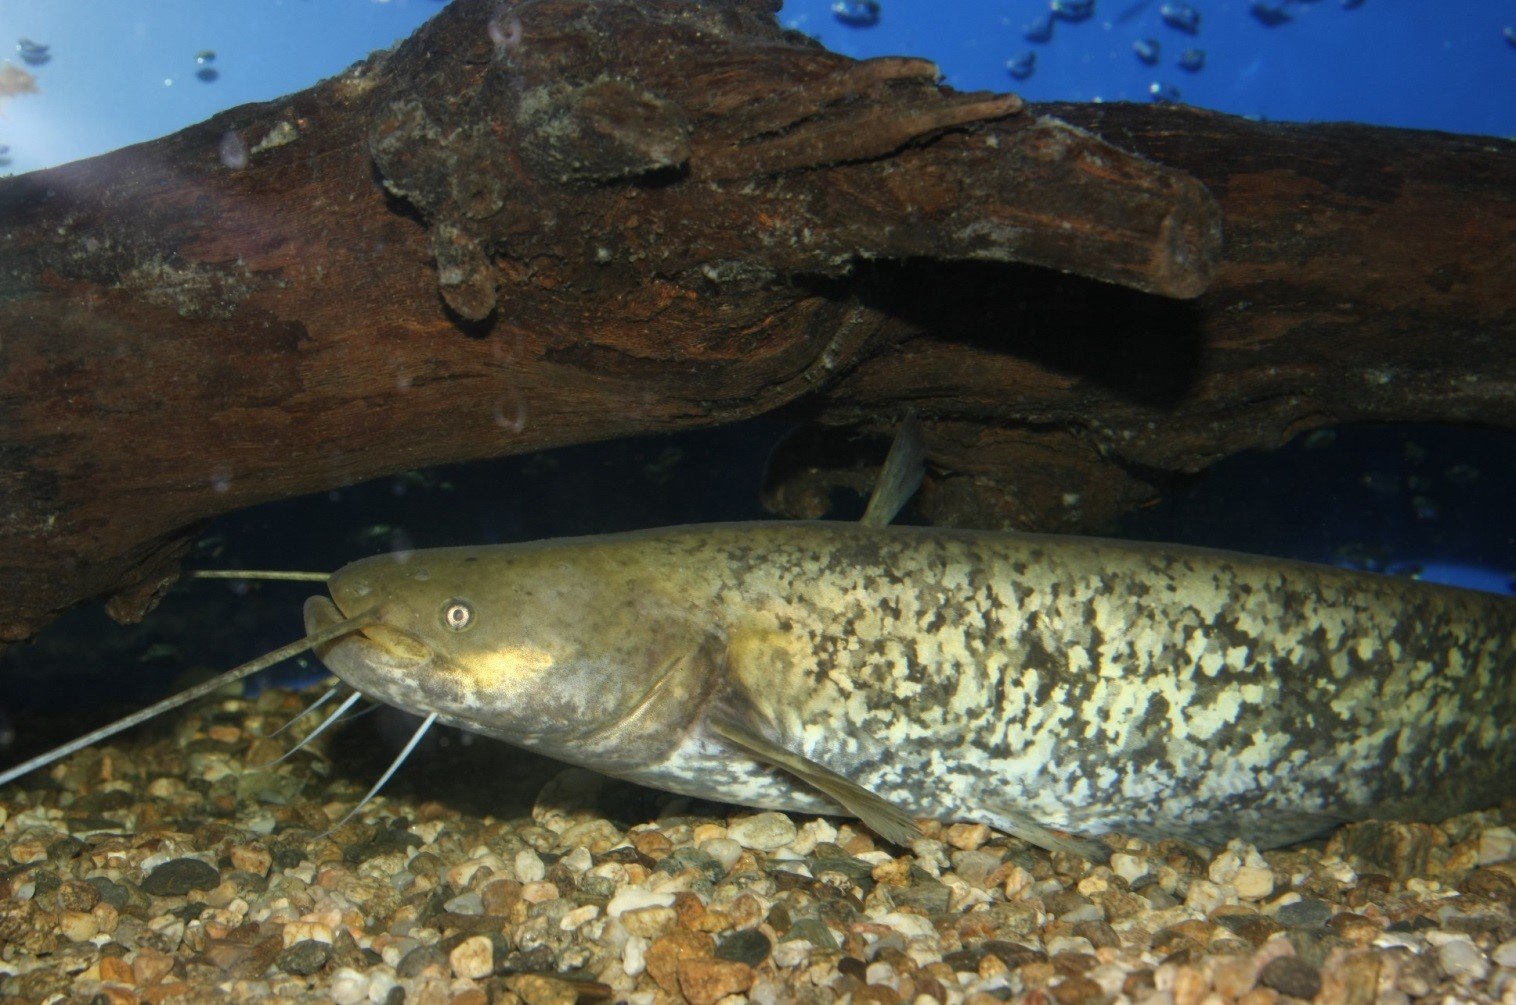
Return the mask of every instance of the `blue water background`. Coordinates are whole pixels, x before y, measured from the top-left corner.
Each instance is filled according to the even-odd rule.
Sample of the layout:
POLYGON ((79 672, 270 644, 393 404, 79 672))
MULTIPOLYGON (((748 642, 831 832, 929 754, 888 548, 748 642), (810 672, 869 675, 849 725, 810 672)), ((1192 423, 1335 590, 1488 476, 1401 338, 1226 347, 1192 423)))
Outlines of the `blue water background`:
MULTIPOLYGON (((1516 135, 1516 48, 1501 33, 1516 22, 1516 5, 1492 0, 1369 0, 1345 10, 1339 0, 1285 2, 1291 21, 1270 29, 1249 13, 1248 0, 1192 0, 1201 24, 1193 37, 1164 24, 1158 0, 1096 0, 1093 16, 1081 23, 1057 21, 1049 44, 1025 42, 1022 29, 1048 11, 1047 0, 881 0, 877 25, 851 28, 834 17, 826 0, 790 0, 779 19, 849 56, 912 54, 936 60, 950 85, 963 89, 1015 90, 1032 100, 1147 100, 1153 83, 1174 87, 1183 101, 1240 114, 1290 120, 1342 120, 1505 136, 1516 135), (1034 50, 1037 68, 1024 82, 1010 79, 1005 61, 1034 50), (1132 42, 1146 37, 1160 42, 1159 64, 1149 69, 1133 56, 1132 42), (1191 74, 1175 65, 1183 49, 1205 49, 1205 69, 1191 74)), ((21 172, 85 157, 172 132, 234 105, 277 98, 305 87, 406 36, 442 6, 437 0, 252 0, 236 3, 196 0, 0 0, 0 53, 19 65, 16 43, 23 38, 50 46, 50 62, 32 69, 40 93, 13 97, 0 108, 0 145, 10 147, 0 171, 21 172), (213 83, 197 80, 201 50, 215 51, 213 83)))

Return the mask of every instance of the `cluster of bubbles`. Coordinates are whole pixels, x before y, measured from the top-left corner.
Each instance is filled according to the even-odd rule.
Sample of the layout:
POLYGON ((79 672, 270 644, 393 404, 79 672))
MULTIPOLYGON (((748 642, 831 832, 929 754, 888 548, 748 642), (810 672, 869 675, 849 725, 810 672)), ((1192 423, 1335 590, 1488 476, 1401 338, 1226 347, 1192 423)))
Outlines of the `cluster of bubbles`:
MULTIPOLYGON (((1025 26, 1022 33, 1024 40, 1036 46, 1052 42, 1057 22, 1080 23, 1095 16, 1096 0, 1049 0, 1047 11, 1025 26)), ((1299 8, 1316 4, 1322 0, 1248 0, 1247 11, 1262 27, 1273 28, 1292 22, 1299 8)), ((865 28, 877 25, 883 15, 880 0, 834 0, 829 7, 836 20, 850 27, 865 28)), ((1192 3, 1175 0, 1159 5, 1159 17, 1168 28, 1193 38, 1200 34, 1202 14, 1192 3)), ((1037 50, 1027 49, 1005 61, 1006 72, 1015 80, 1026 80, 1036 72, 1038 56, 1037 50)), ((1136 39, 1132 45, 1133 56, 1144 66, 1156 67, 1161 63, 1164 49, 1159 39, 1149 37, 1136 39)), ((1173 65, 1180 70, 1194 75, 1204 69, 1207 59, 1205 49, 1190 45, 1179 49, 1173 65)), ((1180 90, 1171 83, 1155 80, 1148 88, 1150 99, 1162 103, 1178 101, 1180 90)), ((1148 7, 1153 0, 1136 0, 1116 20, 1125 22, 1148 7)), ((1349 10, 1361 7, 1366 0, 1336 0, 1340 9, 1349 10)), ((1516 46, 1516 24, 1503 27, 1503 36, 1512 46, 1516 46)))
MULTIPOLYGON (((1091 19, 1095 14, 1096 0, 1049 0, 1048 10, 1025 27, 1022 34, 1025 41, 1039 45, 1052 42, 1057 22, 1078 23, 1091 19)), ((1177 0, 1160 4, 1157 11, 1165 27, 1192 39, 1199 36, 1202 22, 1201 11, 1190 3, 1177 0)), ((1273 27, 1292 20, 1294 6, 1315 2, 1319 0, 1250 0, 1249 13, 1264 26, 1273 27)), ((1158 38, 1146 37, 1135 40, 1132 45, 1133 56, 1144 66, 1157 67, 1163 59, 1164 45, 1158 38)), ((1187 73, 1199 73, 1206 65, 1207 57, 1205 49, 1192 45, 1183 45, 1174 60, 1174 66, 1187 73)), ((1007 60, 1005 67, 1010 76, 1017 80, 1026 80, 1036 71, 1037 51, 1026 50, 1007 60)), ((1156 80, 1148 87, 1149 99, 1162 104, 1179 100, 1180 90, 1172 83, 1156 80)), ((1119 22, 1129 20, 1148 6, 1149 0, 1139 0, 1119 16, 1119 22)), ((1337 0, 1342 8, 1351 9, 1361 6, 1364 0, 1337 0)))

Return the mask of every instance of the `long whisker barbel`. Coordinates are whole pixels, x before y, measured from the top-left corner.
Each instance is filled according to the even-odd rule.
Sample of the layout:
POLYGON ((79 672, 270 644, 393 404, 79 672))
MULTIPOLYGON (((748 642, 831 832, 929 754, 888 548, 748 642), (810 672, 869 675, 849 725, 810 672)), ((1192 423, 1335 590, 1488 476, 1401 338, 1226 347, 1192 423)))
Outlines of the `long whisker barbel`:
POLYGON ((410 739, 381 777, 363 797, 357 805, 320 836, 325 838, 348 822, 375 796, 411 754, 429 729, 438 719, 438 713, 432 712, 427 715, 410 739))
POLYGON ((342 684, 333 686, 304 709, 287 720, 281 725, 270 733, 263 734, 263 738, 270 739, 278 736, 309 715, 313 713, 334 696, 341 690, 342 684))
POLYGON ((214 677, 200 684, 166 698, 134 713, 83 735, 67 743, 0 772, 0 786, 109 737, 208 695, 227 685, 243 679, 296 655, 378 622, 377 610, 371 609, 351 618, 345 619, 214 677))
POLYGON ((272 767, 290 758, 341 718, 347 710, 363 697, 361 692, 355 691, 333 710, 326 719, 293 747, 277 758, 258 766, 260 770, 272 767))

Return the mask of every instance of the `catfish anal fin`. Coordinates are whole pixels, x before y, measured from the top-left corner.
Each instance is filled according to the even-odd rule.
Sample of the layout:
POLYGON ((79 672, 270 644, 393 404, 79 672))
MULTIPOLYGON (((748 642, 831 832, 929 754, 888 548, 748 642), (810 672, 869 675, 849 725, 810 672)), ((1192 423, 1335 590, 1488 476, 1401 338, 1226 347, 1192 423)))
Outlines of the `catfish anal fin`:
POLYGON ((882 527, 888 525, 911 498, 919 487, 924 474, 924 444, 919 422, 913 411, 907 413, 901 424, 881 470, 861 521, 865 526, 882 527))
POLYGON ((922 835, 914 820, 905 811, 865 788, 801 755, 793 753, 775 744, 748 728, 728 720, 717 719, 710 722, 712 730, 759 760, 785 771, 830 797, 882 837, 898 845, 907 846, 922 835))

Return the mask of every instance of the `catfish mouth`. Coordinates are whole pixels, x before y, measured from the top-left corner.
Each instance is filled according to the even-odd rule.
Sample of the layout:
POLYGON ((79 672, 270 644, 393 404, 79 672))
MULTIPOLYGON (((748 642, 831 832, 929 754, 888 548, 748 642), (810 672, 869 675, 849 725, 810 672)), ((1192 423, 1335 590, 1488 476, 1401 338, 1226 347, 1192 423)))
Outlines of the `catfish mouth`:
MULTIPOLYGON (((380 621, 356 628, 350 633, 316 649, 317 655, 341 677, 348 677, 338 666, 349 668, 366 667, 396 671, 412 669, 432 659, 434 654, 427 645, 404 632, 380 621)), ((314 632, 351 616, 340 610, 333 600, 315 595, 307 600, 304 611, 307 633, 314 632)))

